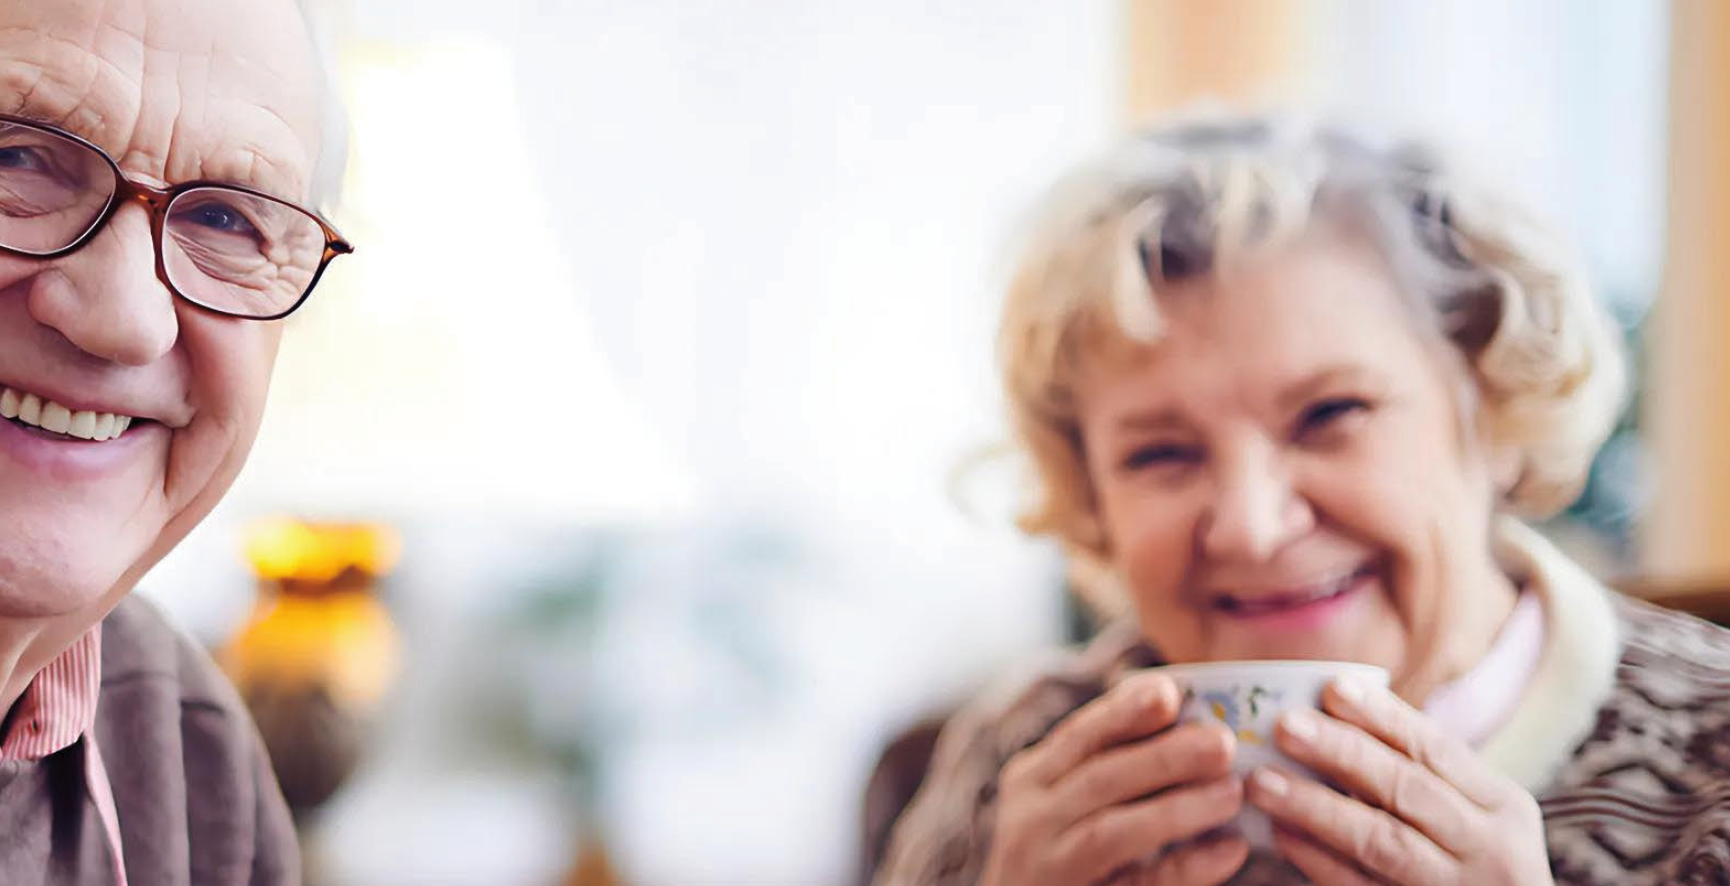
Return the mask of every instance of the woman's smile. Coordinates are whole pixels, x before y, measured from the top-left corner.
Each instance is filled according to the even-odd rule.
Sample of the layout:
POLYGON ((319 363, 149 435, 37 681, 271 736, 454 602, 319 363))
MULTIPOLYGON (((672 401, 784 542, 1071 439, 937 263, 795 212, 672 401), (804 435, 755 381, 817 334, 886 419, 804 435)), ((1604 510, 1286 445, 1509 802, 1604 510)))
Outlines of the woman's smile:
MULTIPOLYGON (((1221 624, 1219 630, 1284 637, 1292 634, 1319 633, 1341 621, 1349 620, 1360 607, 1361 598, 1368 594, 1382 593, 1379 568, 1372 563, 1331 578, 1318 581, 1286 584, 1260 589, 1213 593, 1201 600, 1209 618, 1221 624)), ((1326 649, 1318 649, 1317 654, 1325 654, 1326 649)))

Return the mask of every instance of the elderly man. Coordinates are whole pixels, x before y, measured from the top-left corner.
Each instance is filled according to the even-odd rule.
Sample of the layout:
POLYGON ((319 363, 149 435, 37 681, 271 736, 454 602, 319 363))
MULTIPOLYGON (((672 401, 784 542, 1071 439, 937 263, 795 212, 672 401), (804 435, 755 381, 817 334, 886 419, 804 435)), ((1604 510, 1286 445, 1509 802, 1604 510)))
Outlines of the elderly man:
POLYGON ((310 209, 324 142, 324 80, 303 18, 292 0, 8 0, 0 5, 0 432, 0 748, 0 883, 160 886, 297 883, 298 857, 293 827, 255 730, 234 693, 204 656, 129 594, 141 576, 210 512, 240 471, 260 421, 284 317, 301 304, 330 260, 350 247, 310 209))

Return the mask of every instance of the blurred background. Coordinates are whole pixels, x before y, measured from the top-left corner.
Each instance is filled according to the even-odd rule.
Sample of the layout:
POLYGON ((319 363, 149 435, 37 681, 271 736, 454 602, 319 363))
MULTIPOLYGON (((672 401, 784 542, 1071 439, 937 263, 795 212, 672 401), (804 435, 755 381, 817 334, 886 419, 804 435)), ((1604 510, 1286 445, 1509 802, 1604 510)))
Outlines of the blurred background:
POLYGON ((1003 437, 990 346, 1008 236, 1024 208, 1057 173, 1155 114, 1200 98, 1297 105, 1440 141, 1519 192, 1573 237, 1641 362, 1640 394, 1578 505, 1545 529, 1622 586, 1711 614, 1730 561, 1730 364, 1720 343, 1730 326, 1730 177, 1720 157, 1730 136, 1730 6, 1711 0, 1002 0, 933 4, 908 0, 633 0, 319 0, 351 128, 349 176, 335 220, 358 246, 290 326, 265 431, 235 494, 143 587, 242 677, 301 816, 317 886, 628 884, 851 884, 859 871, 866 783, 887 743, 1075 630, 1060 557, 1010 528, 1015 473, 987 468, 956 487, 956 466, 1003 437))

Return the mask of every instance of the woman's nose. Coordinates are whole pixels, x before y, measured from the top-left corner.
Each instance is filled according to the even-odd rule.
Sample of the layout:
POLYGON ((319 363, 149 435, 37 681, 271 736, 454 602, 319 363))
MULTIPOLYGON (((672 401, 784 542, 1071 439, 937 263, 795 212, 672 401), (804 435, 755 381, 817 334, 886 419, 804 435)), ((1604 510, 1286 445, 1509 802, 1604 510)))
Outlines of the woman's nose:
POLYGON ((1218 467, 1215 496, 1201 524, 1199 543, 1210 560, 1229 562, 1262 562, 1271 558, 1287 544, 1307 533, 1314 526, 1314 514, 1307 500, 1298 492, 1285 468, 1272 452, 1253 451, 1236 455, 1218 467))
POLYGON ((179 333, 175 298, 157 275, 156 253, 147 213, 141 205, 121 207, 102 232, 81 249, 45 267, 31 284, 28 306, 33 319, 53 329, 81 351, 107 362, 136 366, 146 365, 166 355, 176 342, 179 333))

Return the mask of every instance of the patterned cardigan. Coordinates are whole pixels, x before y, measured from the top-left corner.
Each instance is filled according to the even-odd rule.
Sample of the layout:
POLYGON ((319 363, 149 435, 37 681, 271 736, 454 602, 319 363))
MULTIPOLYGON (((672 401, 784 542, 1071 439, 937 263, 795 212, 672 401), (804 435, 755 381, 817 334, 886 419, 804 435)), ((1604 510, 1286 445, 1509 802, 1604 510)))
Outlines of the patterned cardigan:
MULTIPOLYGON (((1611 593, 1530 529, 1508 520, 1498 529, 1502 557, 1544 604, 1547 637, 1538 668, 1513 717, 1477 749, 1481 757, 1533 792, 1542 806, 1554 879, 1563 886, 1634 886, 1730 884, 1730 631, 1611 593)), ((1040 739, 1061 718, 1097 695, 1122 671, 1158 662, 1130 625, 1115 625, 1082 650, 1050 658, 971 704, 949 722, 937 744, 928 778, 895 826, 874 886, 971 886, 977 881, 990 845, 997 774, 1010 755, 1040 739)), ((1307 882, 1276 857, 1256 855, 1230 886, 1282 886, 1307 882)))

